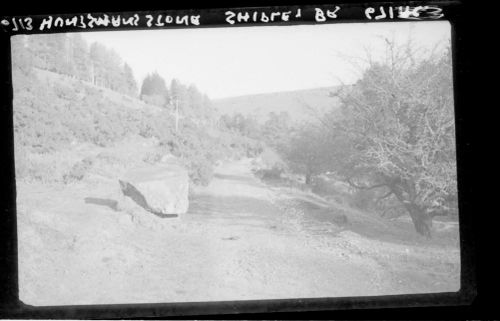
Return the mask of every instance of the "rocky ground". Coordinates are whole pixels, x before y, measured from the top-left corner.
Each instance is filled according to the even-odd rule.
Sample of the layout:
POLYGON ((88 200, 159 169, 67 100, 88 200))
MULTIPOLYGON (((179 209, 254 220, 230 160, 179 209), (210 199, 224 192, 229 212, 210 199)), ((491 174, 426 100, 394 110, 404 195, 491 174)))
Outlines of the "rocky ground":
MULTIPOLYGON (((121 167, 102 167, 80 182, 66 186, 17 183, 20 299, 29 305, 59 305, 206 301, 376 295, 457 291, 459 287, 459 254, 457 228, 448 229, 429 241, 415 236, 409 222, 390 222, 327 201, 311 194, 294 189, 267 185, 252 174, 250 159, 221 163, 210 186, 191 189, 189 212, 176 218, 160 218, 138 208, 132 214, 115 209, 107 203, 88 202, 88 198, 114 200, 119 190, 118 183, 113 177, 119 174, 121 167), (348 221, 338 221, 338 210, 346 216, 348 221)), ((106 152, 111 156, 130 158, 149 148, 147 142, 132 150, 128 144, 106 152)))

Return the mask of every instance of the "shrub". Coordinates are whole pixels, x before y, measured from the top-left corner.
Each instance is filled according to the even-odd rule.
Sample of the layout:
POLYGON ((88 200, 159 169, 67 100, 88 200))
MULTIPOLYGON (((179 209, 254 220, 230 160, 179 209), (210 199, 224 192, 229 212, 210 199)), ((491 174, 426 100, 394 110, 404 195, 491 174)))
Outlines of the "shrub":
POLYGON ((180 160, 188 170, 191 182, 197 185, 208 185, 213 176, 213 168, 218 154, 216 140, 211 137, 203 130, 192 126, 184 126, 181 133, 173 133, 166 139, 161 140, 159 144, 163 151, 162 154, 170 154, 180 159, 180 160))
POLYGON ((67 184, 73 182, 82 180, 86 174, 92 166, 94 162, 94 161, 91 157, 87 157, 82 160, 76 163, 67 174, 64 174, 63 179, 64 183, 67 184))
POLYGON ((54 87, 54 92, 59 98, 64 99, 70 101, 75 101, 77 96, 75 89, 72 87, 65 85, 59 84, 55 86, 54 87))
POLYGON ((55 163, 51 160, 46 158, 36 158, 29 161, 28 174, 28 180, 34 180, 39 181, 43 183, 46 183, 58 181, 59 178, 57 174, 57 167, 55 163))
POLYGON ((25 152, 27 153, 16 155, 16 180, 29 181, 27 182, 38 181, 45 184, 59 181, 61 178, 59 173, 57 164, 52 157, 45 155, 25 152))
POLYGON ((207 186, 210 182, 212 180, 214 172, 213 168, 213 164, 205 160, 195 160, 190 163, 189 174, 190 179, 194 184, 199 185, 207 186))
POLYGON ((141 98, 143 101, 149 104, 159 106, 163 106, 166 104, 166 100, 165 96, 159 95, 142 95, 141 98))
POLYGON ((245 149, 246 157, 256 157, 260 155, 264 150, 264 148, 263 144, 259 141, 252 139, 248 139, 248 140, 245 145, 245 149))
POLYGON ((342 182, 332 179, 319 175, 321 176, 316 176, 313 182, 312 187, 312 191, 317 194, 326 196, 341 195, 347 196, 349 194, 342 185, 342 182))
POLYGON ((283 168, 287 167, 286 166, 279 154, 277 153, 273 150, 269 148, 265 148, 261 154, 260 153, 260 158, 262 163, 264 167, 269 168, 275 166, 279 166, 283 168))
POLYGON ((277 180, 281 179, 281 175, 283 174, 283 170, 281 167, 277 166, 273 166, 272 168, 268 169, 260 169, 255 171, 255 175, 260 178, 266 180, 277 180))
POLYGON ((213 176, 213 167, 217 160, 234 154, 234 150, 228 147, 235 140, 240 155, 255 156, 263 150, 258 141, 239 136, 235 137, 228 135, 224 137, 213 134, 197 121, 187 116, 181 121, 178 133, 174 132, 172 116, 165 110, 157 108, 136 108, 130 104, 134 100, 129 99, 116 101, 117 96, 89 84, 57 76, 45 81, 32 81, 28 87, 23 86, 23 81, 16 81, 14 100, 14 125, 16 146, 22 146, 28 153, 47 154, 31 160, 20 151, 16 151, 16 177, 42 180, 53 179, 69 183, 82 180, 91 167, 108 166, 114 162, 104 160, 87 158, 73 164, 73 158, 61 167, 58 162, 49 161, 50 155, 66 149, 72 142, 89 143, 104 147, 121 140, 126 136, 140 135, 149 138, 155 137, 161 142, 159 151, 145 156, 142 161, 153 163, 157 162, 167 153, 176 155, 189 171, 191 180, 196 184, 207 185, 213 176), (56 176, 57 170, 62 173, 56 176))
POLYGON ((375 192, 372 190, 357 190, 351 195, 350 205, 359 209, 365 210, 369 209, 373 209, 374 205, 375 192))
POLYGON ((17 181, 32 182, 40 182, 44 184, 49 183, 63 182, 63 173, 68 170, 70 164, 67 157, 62 153, 40 153, 34 152, 30 146, 23 146, 15 140, 15 176, 17 181))

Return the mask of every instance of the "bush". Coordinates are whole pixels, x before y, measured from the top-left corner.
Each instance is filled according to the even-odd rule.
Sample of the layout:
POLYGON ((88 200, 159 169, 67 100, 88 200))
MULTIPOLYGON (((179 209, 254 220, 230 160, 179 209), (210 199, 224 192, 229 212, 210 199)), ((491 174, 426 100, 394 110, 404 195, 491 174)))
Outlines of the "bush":
POLYGON ((143 101, 149 104, 159 106, 163 106, 166 104, 166 100, 165 96, 159 95, 142 95, 141 98, 143 101))
POLYGON ((16 160, 15 162, 16 170, 16 180, 32 182, 33 181, 38 181, 42 183, 51 183, 59 181, 61 179, 56 162, 52 158, 45 155, 24 152, 15 156, 16 160))
POLYGON ((22 146, 17 142, 15 142, 15 176, 17 181, 32 182, 41 182, 42 184, 63 182, 63 173, 69 169, 71 162, 63 153, 37 153, 30 150, 29 146, 22 146))
POLYGON ((320 176, 316 176, 313 182, 312 187, 312 191, 318 195, 329 196, 339 195, 346 196, 350 194, 344 183, 333 178, 329 178, 321 175, 320 176))
POLYGON ((76 163, 67 174, 64 174, 63 178, 63 182, 66 184, 73 182, 82 180, 86 174, 92 166, 94 162, 94 161, 91 157, 87 157, 82 160, 76 163))
POLYGON ((374 207, 375 191, 373 190, 357 190, 351 195, 350 205, 359 209, 364 210, 373 209, 374 207))
POLYGON ((251 139, 248 139, 248 140, 245 145, 245 151, 246 157, 256 157, 260 155, 264 150, 264 146, 262 145, 264 144, 259 141, 251 139))
POLYGON ((61 85, 58 85, 54 86, 54 92, 59 98, 64 99, 70 101, 75 101, 77 96, 75 91, 72 87, 65 85, 59 84, 61 85))
POLYGON ((42 158, 35 158, 30 161, 29 164, 27 176, 28 180, 32 180, 39 181, 45 183, 55 182, 59 180, 57 168, 56 164, 50 159, 45 158, 41 157, 42 158))
POLYGON ((161 142, 159 151, 145 156, 143 160, 149 163, 157 163, 165 153, 175 155, 189 171, 191 181, 195 184, 207 185, 213 177, 213 167, 217 160, 235 154, 228 146, 237 139, 237 147, 241 155, 253 156, 262 152, 262 147, 258 141, 239 136, 236 139, 230 135, 224 137, 211 134, 203 125, 189 117, 182 119, 178 133, 174 132, 172 116, 165 110, 157 108, 140 108, 132 105, 133 100, 128 99, 129 104, 104 90, 81 82, 52 75, 49 81, 32 81, 28 87, 23 86, 23 81, 16 81, 14 100, 14 125, 16 146, 22 146, 28 153, 47 154, 30 161, 21 151, 16 152, 16 175, 20 178, 47 180, 59 180, 66 184, 82 180, 91 167, 98 167, 100 159, 85 159, 73 164, 74 159, 69 160, 64 166, 54 165, 61 163, 48 161, 51 156, 70 147, 73 142, 94 144, 103 147, 109 146, 129 136, 140 135, 147 138, 156 138, 161 142))
POLYGON ((126 135, 132 135, 139 134, 145 137, 167 138, 171 134, 172 117, 165 112, 160 112, 146 108, 129 108, 133 105, 124 106, 123 100, 117 101, 115 97, 95 87, 81 84, 76 81, 62 81, 65 79, 57 79, 49 83, 38 81, 31 81, 29 87, 24 87, 22 81, 16 81, 14 99, 14 128, 17 141, 31 150, 40 153, 52 152, 65 149, 71 141, 88 142, 104 147, 122 139, 126 135))
POLYGON ((269 168, 276 166, 279 166, 283 168, 283 169, 287 166, 277 152, 269 148, 265 148, 261 154, 260 153, 260 158, 262 163, 264 167, 269 168))
POLYGON ((191 182, 196 185, 208 185, 213 176, 214 165, 219 156, 224 153, 220 149, 218 140, 212 137, 203 129, 188 123, 184 125, 179 133, 172 132, 168 138, 160 141, 159 145, 162 149, 161 155, 170 154, 178 158, 184 165, 188 169, 191 182))
POLYGON ((329 195, 336 194, 337 192, 332 184, 327 180, 321 177, 316 177, 311 187, 312 188, 312 192, 319 195, 329 195))
POLYGON ((283 174, 283 170, 281 167, 277 166, 273 166, 272 168, 268 169, 260 169, 255 171, 255 175, 260 178, 266 180, 277 180, 281 179, 281 175, 283 174))
POLYGON ((199 185, 206 186, 209 184, 213 177, 214 172, 213 168, 213 164, 205 160, 198 160, 190 163, 189 174, 190 179, 194 184, 199 185))

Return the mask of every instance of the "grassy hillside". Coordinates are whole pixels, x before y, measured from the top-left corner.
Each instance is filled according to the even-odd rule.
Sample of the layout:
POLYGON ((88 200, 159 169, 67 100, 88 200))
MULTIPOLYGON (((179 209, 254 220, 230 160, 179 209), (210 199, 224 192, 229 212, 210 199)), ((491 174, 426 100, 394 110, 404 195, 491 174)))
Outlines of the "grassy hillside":
POLYGON ((320 88, 292 91, 269 93, 225 98, 213 100, 213 104, 220 114, 233 114, 240 113, 244 115, 254 115, 259 120, 265 120, 270 112, 280 113, 281 112, 288 112, 293 121, 310 120, 331 108, 334 108, 338 103, 336 98, 330 97, 330 93, 338 91, 338 87, 323 87, 320 88))
POLYGON ((170 121, 171 116, 162 112, 160 108, 144 104, 138 100, 112 91, 104 88, 95 86, 90 83, 47 71, 35 69, 27 76, 20 74, 14 74, 14 124, 16 144, 36 152, 49 152, 64 148, 69 144, 88 142, 103 146, 122 139, 129 134, 139 134, 145 136, 160 136, 165 128, 164 123, 170 121))
POLYGON ((16 179, 29 181, 56 182, 69 182, 73 177, 79 181, 94 161, 85 157, 62 157, 61 153, 82 146, 89 146, 89 150, 112 147, 119 143, 130 141, 138 138, 151 139, 157 142, 157 154, 147 156, 149 162, 158 162, 163 155, 170 154, 180 159, 188 169, 193 182, 205 184, 211 179, 213 165, 216 160, 235 153, 244 153, 253 145, 249 139, 233 134, 221 132, 212 126, 215 115, 204 110, 199 112, 192 110, 194 116, 183 118, 179 125, 179 131, 175 130, 174 116, 166 109, 151 105, 132 97, 65 75, 34 68, 27 73, 17 72, 13 73, 14 97, 13 105, 14 115, 14 130, 16 166, 16 179))
POLYGON ((134 97, 100 86, 95 85, 88 81, 83 81, 79 79, 60 74, 42 69, 34 68, 36 77, 37 80, 46 84, 49 84, 54 87, 64 85, 73 87, 77 92, 80 90, 76 87, 88 88, 92 88, 98 91, 103 98, 126 108, 133 109, 142 109, 155 112, 161 111, 161 108, 155 105, 149 104, 138 98, 140 97, 134 97))

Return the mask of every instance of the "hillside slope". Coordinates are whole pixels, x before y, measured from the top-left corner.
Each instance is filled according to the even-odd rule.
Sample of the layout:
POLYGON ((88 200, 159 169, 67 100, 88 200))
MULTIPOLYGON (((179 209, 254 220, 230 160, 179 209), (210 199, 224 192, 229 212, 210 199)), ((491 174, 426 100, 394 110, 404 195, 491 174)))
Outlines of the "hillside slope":
POLYGON ((13 74, 14 102, 14 127, 16 144, 40 150, 55 150, 66 147, 70 142, 92 142, 100 146, 118 140, 131 133, 144 134, 152 130, 148 127, 161 127, 160 118, 168 122, 169 115, 161 112, 161 108, 145 104, 137 99, 67 76, 34 68, 28 76, 17 73, 13 74))
POLYGON ((259 120, 265 120, 270 112, 278 113, 283 112, 288 112, 293 121, 298 121, 314 119, 326 111, 338 105, 338 100, 330 96, 330 93, 338 91, 339 87, 323 87, 318 88, 302 90, 249 95, 217 99, 213 99, 213 104, 220 114, 233 114, 240 113, 244 115, 253 115, 259 120))
MULTIPOLYGON (((69 76, 53 72, 37 68, 34 68, 37 80, 53 87, 71 87, 75 92, 83 94, 83 89, 90 88, 94 90, 92 93, 98 92, 101 97, 123 107, 134 109, 144 109, 155 112, 162 111, 161 107, 146 103, 138 97, 135 98, 131 96, 100 86, 95 85, 90 82, 70 77, 69 76)), ((61 97, 65 99, 69 97, 61 97)))

